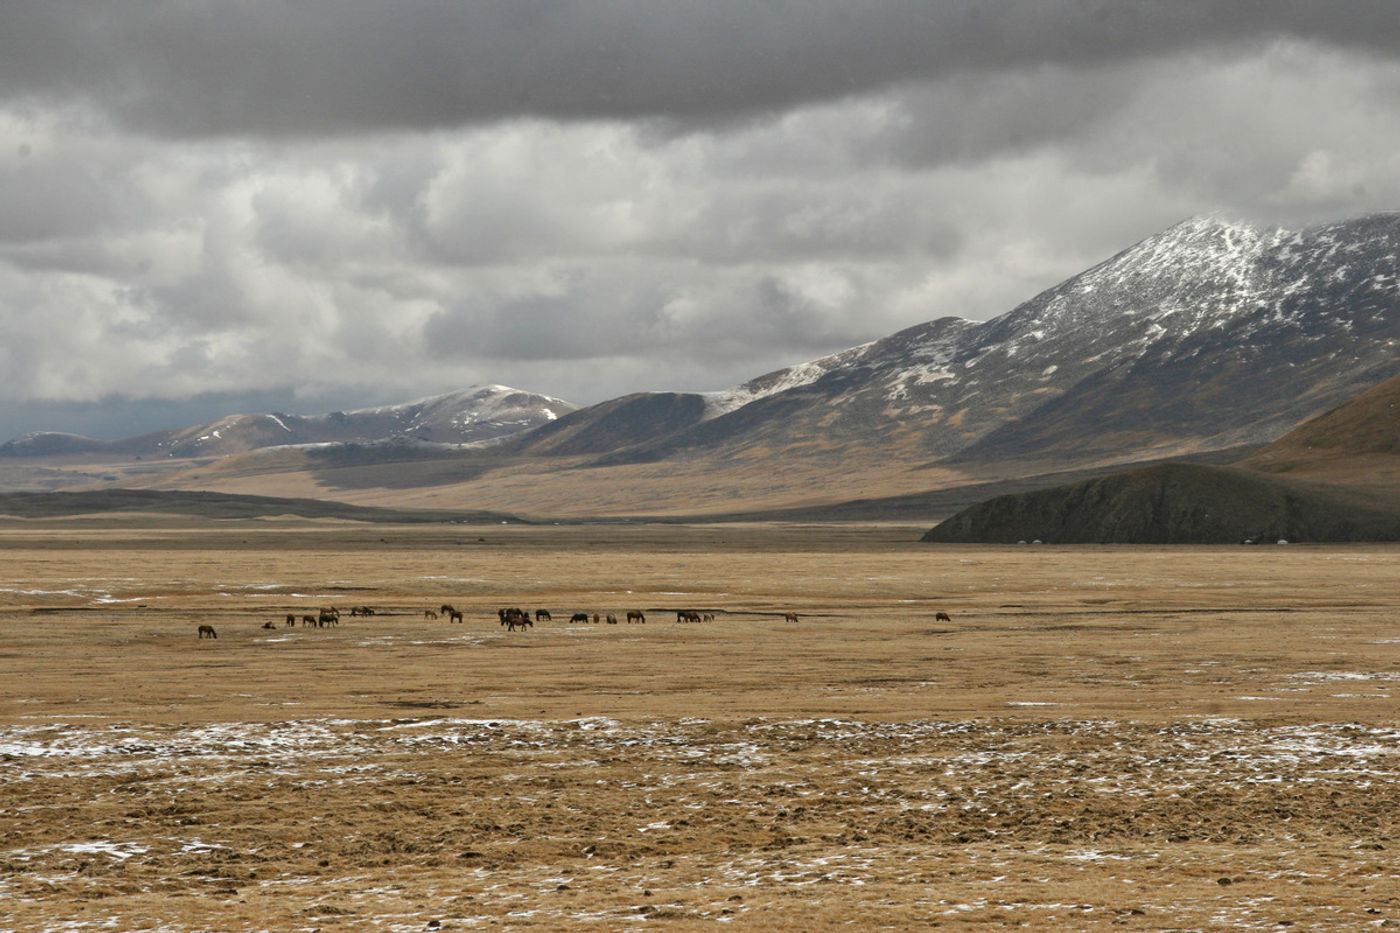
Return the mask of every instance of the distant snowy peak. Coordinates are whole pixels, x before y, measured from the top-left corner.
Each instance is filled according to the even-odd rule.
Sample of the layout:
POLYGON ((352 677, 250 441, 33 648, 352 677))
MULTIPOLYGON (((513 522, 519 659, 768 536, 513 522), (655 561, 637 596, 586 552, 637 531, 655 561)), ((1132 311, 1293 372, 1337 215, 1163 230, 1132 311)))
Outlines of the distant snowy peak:
POLYGON ((328 422, 382 424, 390 428, 390 435, 421 436, 432 434, 432 440, 463 443, 496 437, 539 426, 577 409, 577 405, 556 398, 527 392, 507 386, 495 384, 471 387, 459 391, 398 404, 318 416, 310 420, 328 422))
POLYGON ((391 440, 454 445, 493 440, 539 427, 575 410, 577 406, 559 399, 499 385, 478 386, 402 404, 308 416, 278 412, 229 415, 208 423, 116 441, 100 441, 69 435, 37 433, 0 445, 0 455, 17 456, 106 453, 147 457, 153 456, 170 458, 215 457, 269 447, 314 444, 378 443, 391 440))

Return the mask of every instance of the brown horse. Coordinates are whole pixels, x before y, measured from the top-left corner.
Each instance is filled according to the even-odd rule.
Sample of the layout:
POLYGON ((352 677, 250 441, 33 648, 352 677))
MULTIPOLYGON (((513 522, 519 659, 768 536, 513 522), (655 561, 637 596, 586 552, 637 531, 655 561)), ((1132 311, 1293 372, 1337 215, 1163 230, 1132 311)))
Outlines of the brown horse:
POLYGON ((535 611, 534 617, 536 622, 543 621, 552 621, 552 618, 548 610, 540 609, 535 611))
POLYGON ((450 623, 464 623, 464 616, 462 611, 453 609, 448 611, 448 619, 450 623))
POLYGON ((436 620, 439 618, 438 613, 429 608, 424 611, 424 620, 436 620))
POLYGON ((935 615, 935 621, 942 622, 951 622, 952 620, 950 615, 946 612, 942 611, 938 611, 935 615))
POLYGON ((629 624, 636 623, 645 623, 646 621, 645 616, 642 611, 636 610, 630 610, 626 613, 626 617, 629 624))
POLYGON ((617 616, 609 612, 606 616, 606 624, 614 625, 618 624, 617 616))
POLYGON ((677 612, 677 622, 690 622, 699 623, 702 619, 698 612, 691 610, 682 610, 677 612))
POLYGON ((439 613, 443 615, 449 615, 456 610, 454 608, 451 604, 443 604, 439 609, 439 613))
POLYGON ((274 622, 268 621, 263 624, 262 628, 268 630, 276 630, 277 626, 274 622))
POLYGON ((291 627, 295 626, 296 622, 296 616, 290 613, 285 616, 285 623, 287 627, 291 627))
POLYGON ((217 634, 215 630, 211 625, 205 624, 200 624, 197 629, 198 638, 202 639, 206 638, 217 639, 217 634))
POLYGON ((570 619, 570 623, 577 623, 575 622, 587 623, 589 620, 588 614, 581 612, 575 612, 570 619))
POLYGON ((797 613, 792 612, 785 612, 784 617, 785 621, 795 623, 799 621, 797 613))
POLYGON ((303 626, 317 626, 317 618, 310 615, 301 615, 301 622, 303 626))

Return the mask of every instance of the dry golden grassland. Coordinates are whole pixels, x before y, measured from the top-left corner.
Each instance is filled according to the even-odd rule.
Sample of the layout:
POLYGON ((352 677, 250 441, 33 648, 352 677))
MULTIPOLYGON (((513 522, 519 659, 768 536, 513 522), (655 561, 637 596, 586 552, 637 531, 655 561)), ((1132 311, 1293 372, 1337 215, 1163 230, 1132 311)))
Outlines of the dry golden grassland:
POLYGON ((754 929, 1356 930, 1400 924, 1400 547, 957 547, 918 545, 923 526, 391 526, 279 521, 197 525, 151 519, 0 524, 0 931, 310 931, 754 929), (518 633, 498 625, 497 608, 549 609, 554 619, 518 633), (342 610, 336 627, 284 626, 329 604, 342 610), (573 611, 618 615, 621 624, 569 624, 573 611), (445 602, 465 611, 463 624, 423 618, 445 602), (714 613, 714 622, 677 624, 677 609, 714 613), (626 624, 627 609, 645 610, 646 624, 626 624))

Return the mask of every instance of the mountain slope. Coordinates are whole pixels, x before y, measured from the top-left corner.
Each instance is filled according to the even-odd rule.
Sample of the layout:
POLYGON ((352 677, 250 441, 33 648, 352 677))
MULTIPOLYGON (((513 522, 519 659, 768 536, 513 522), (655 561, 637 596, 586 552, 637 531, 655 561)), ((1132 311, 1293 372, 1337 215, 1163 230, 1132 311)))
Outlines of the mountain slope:
POLYGON ((1243 464, 1256 469, 1279 472, 1329 464, 1339 459, 1346 460, 1373 455, 1400 456, 1400 375, 1387 380, 1340 405, 1305 422, 1292 431, 1260 450, 1243 464))

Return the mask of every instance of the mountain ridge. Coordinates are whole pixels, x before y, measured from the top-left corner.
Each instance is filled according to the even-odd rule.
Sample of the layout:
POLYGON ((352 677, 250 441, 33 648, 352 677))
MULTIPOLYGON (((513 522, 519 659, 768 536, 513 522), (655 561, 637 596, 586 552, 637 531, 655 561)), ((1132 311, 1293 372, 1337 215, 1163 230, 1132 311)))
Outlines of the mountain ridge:
POLYGON ((499 438, 547 423, 578 407, 562 400, 501 385, 483 385, 397 404, 306 416, 276 412, 227 415, 198 425, 153 432, 110 442, 61 432, 33 432, 0 444, 0 457, 25 457, 73 454, 119 454, 128 456, 180 458, 219 457, 269 447, 329 443, 368 443, 399 438, 430 444, 456 445, 499 438))
POLYGON ((482 501, 505 511, 549 513, 561 507, 608 515, 688 510, 687 499, 697 497, 715 512, 741 512, 900 496, 927 490, 1167 459, 1268 443, 1303 421, 1400 372, 1400 213, 1390 212, 1293 231, 1204 218, 1187 220, 1139 242, 988 321, 976 322, 945 315, 819 359, 767 373, 729 390, 708 393, 646 392, 603 401, 491 443, 433 450, 402 448, 315 450, 169 474, 152 481, 173 486, 226 483, 255 490, 259 474, 301 490, 316 489, 334 497, 482 501), (402 469, 387 467, 400 454, 402 469))

